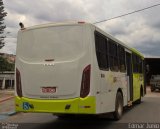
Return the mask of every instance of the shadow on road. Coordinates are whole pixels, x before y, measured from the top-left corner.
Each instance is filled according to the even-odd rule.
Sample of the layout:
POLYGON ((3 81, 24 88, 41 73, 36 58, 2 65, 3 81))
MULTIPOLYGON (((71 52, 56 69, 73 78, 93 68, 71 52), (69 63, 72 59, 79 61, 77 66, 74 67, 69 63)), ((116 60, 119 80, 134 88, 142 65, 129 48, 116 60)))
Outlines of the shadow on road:
POLYGON ((67 119, 58 119, 58 117, 55 121, 41 125, 41 124, 37 126, 35 126, 35 128, 33 128, 33 125, 32 128, 33 129, 44 129, 42 128, 48 129, 52 129, 50 128, 57 129, 65 129, 63 128, 68 129, 93 129, 91 128, 98 129, 103 129, 105 128, 110 129, 111 124, 113 129, 113 125, 112 125, 114 122, 113 120, 108 118, 109 119, 105 118, 97 118, 91 117, 93 118, 83 118, 67 119))
MULTIPOLYGON (((147 112, 145 110, 149 110, 148 114, 151 109, 147 106, 149 105, 158 106, 156 105, 155 105, 158 98, 148 98, 148 97, 144 99, 141 104, 134 104, 133 106, 125 108, 124 113, 122 119, 118 121, 114 121, 113 116, 110 114, 98 116, 88 115, 90 116, 82 116, 80 117, 74 116, 64 119, 60 119, 55 116, 51 116, 51 114, 45 116, 38 114, 31 118, 32 114, 25 115, 20 119, 26 118, 28 119, 24 119, 24 122, 28 121, 32 122, 30 123, 24 123, 21 121, 18 126, 20 127, 17 129, 93 129, 118 129, 122 128, 123 129, 127 129, 128 127, 128 123, 131 123, 136 121, 139 122, 144 122, 145 119, 147 118, 148 121, 149 117, 144 116, 143 112, 145 111, 145 114, 147 114, 147 112), (38 117, 44 117, 40 119, 38 117), (32 123, 34 120, 36 123, 32 123), (38 120, 35 121, 35 118, 36 119, 38 120), (43 121, 44 118, 44 123, 43 121), (147 98, 147 102, 146 100, 147 98)), ((147 115, 152 116, 149 114, 147 115)), ((151 114, 153 112, 152 110, 151 114)))
MULTIPOLYGON (((112 114, 106 114, 108 115, 94 116, 76 117, 76 116, 74 117, 62 119, 58 118, 54 119, 53 117, 53 121, 47 122, 49 123, 31 124, 27 124, 24 126, 23 124, 23 129, 29 129, 27 128, 34 129, 65 129, 93 129, 120 129, 120 128, 124 129, 128 129, 128 124, 126 123, 119 123, 119 121, 114 121, 112 114)), ((129 108, 125 108, 124 113, 125 116, 130 110, 140 105, 135 105, 129 108)))

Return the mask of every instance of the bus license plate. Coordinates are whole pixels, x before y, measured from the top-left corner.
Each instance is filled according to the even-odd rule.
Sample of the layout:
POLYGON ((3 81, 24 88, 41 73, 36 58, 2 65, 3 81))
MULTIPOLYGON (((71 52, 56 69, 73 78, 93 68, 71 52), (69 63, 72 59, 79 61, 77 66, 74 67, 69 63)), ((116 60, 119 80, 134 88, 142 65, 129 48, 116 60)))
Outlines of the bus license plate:
POLYGON ((42 87, 42 92, 45 93, 55 93, 56 91, 56 87, 42 87))

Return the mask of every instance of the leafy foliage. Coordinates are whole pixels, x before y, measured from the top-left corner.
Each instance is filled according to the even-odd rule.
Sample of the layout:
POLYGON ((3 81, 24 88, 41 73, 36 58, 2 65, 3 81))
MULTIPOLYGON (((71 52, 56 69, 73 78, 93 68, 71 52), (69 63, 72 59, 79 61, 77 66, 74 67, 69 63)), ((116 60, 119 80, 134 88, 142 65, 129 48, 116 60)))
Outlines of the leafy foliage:
POLYGON ((14 71, 15 66, 14 63, 9 63, 5 58, 1 57, 0 58, 0 71, 14 71))
POLYGON ((4 10, 4 5, 2 0, 0 0, 0 49, 5 45, 4 38, 7 36, 4 36, 4 31, 6 27, 6 25, 5 27, 3 20, 4 22, 4 17, 8 15, 7 14, 4 10))

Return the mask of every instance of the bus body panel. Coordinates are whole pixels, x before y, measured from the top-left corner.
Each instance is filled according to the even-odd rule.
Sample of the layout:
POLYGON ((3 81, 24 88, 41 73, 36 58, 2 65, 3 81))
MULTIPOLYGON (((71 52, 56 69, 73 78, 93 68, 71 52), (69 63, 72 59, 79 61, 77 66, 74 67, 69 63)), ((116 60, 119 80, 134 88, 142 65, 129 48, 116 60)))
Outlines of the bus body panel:
MULTIPOLYGON (((142 86, 143 90, 144 88, 144 78, 142 74, 137 73, 133 73, 133 90, 134 90, 133 94, 134 92, 133 97, 133 101, 135 101, 139 99, 140 97, 141 90, 140 92, 142 86)), ((143 92, 144 94, 144 91, 143 92)), ((143 94, 142 95, 143 97, 143 94)))
POLYGON ((88 44, 84 43, 84 35, 86 30, 84 26, 80 26, 66 26, 46 28, 31 30, 22 32, 21 37, 21 42, 18 42, 16 65, 17 69, 21 72, 21 79, 23 96, 28 98, 43 99, 63 99, 79 97, 81 84, 82 74, 83 70, 86 66, 86 65, 90 64, 90 57, 88 44), (45 91, 45 88, 49 88, 47 87, 55 88, 55 92, 50 92, 45 91), (74 38, 72 37, 74 33, 74 38))
POLYGON ((28 98, 47 99, 55 99, 53 98, 60 99, 79 97, 79 92, 77 92, 80 88, 80 83, 77 84, 77 82, 81 82, 81 76, 78 76, 79 68, 78 61, 75 61, 63 63, 59 62, 60 63, 56 63, 52 66, 46 66, 44 65, 46 64, 42 63, 31 64, 25 61, 20 60, 22 59, 16 59, 19 60, 19 65, 23 65, 23 68, 17 67, 21 72, 21 76, 22 88, 23 96, 28 98), (51 92, 43 91, 43 88, 47 87, 55 87, 56 92, 51 92))
MULTIPOLYGON (((15 97, 16 103, 16 111, 33 112, 48 112, 62 114, 100 114, 115 111, 115 107, 116 95, 119 89, 121 90, 123 97, 123 105, 126 106, 130 100, 129 85, 129 78, 125 72, 106 70, 100 70, 97 60, 95 42, 95 30, 102 34, 120 44, 126 49, 132 52, 132 50, 121 42, 92 25, 83 23, 85 24, 80 24, 58 25, 49 25, 34 27, 27 30, 21 30, 18 35, 17 55, 16 60, 16 67, 20 72, 21 76, 22 90, 23 97, 18 97, 17 92, 15 97), (82 83, 82 78, 84 70, 89 64, 91 68, 90 75, 90 91, 88 95, 84 98, 81 97, 80 94, 82 83), (48 87, 55 87, 56 91, 51 93, 45 92, 41 89, 48 87)), ((142 84, 143 87, 143 79, 138 73, 137 75, 133 74, 133 101, 136 101, 140 96, 139 88, 142 84)))
POLYGON ((90 85, 93 85, 92 73, 91 54, 91 45, 89 44, 91 39, 90 35, 90 26, 86 25, 75 25, 57 26, 41 28, 32 29, 19 32, 18 37, 17 53, 16 62, 16 67, 20 72, 21 76, 22 90, 23 97, 18 97, 16 93, 16 111, 35 112, 40 112, 65 113, 96 114, 96 100, 94 92, 95 88, 92 86, 90 86, 90 91, 88 97, 84 98, 80 98, 80 93, 82 77, 83 71, 87 65, 91 65, 91 72, 90 85), (42 87, 56 87, 56 92, 54 93, 43 92, 42 87), (33 109, 30 107, 26 109, 23 107, 25 104, 29 105, 33 105, 33 109), (71 109, 67 111, 65 108, 66 104, 70 105, 71 109), (64 45, 62 49, 58 44, 64 45), (72 47, 68 51, 68 47, 72 47), (71 53, 67 55, 67 52, 71 52, 71 53), (45 60, 53 60, 51 62, 45 60), (45 45, 43 45, 45 41, 45 45))
POLYGON ((91 96, 85 98, 80 98, 67 99, 61 100, 48 100, 36 99, 32 99, 24 97, 20 98, 21 97, 15 97, 16 107, 16 111, 21 112, 46 112, 51 113, 68 114, 96 114, 96 112, 95 97, 91 96), (67 107, 68 105, 68 109, 67 107))
POLYGON ((113 112, 115 109, 115 105, 116 95, 119 88, 122 89, 123 96, 123 100, 124 102, 123 101, 124 106, 127 105, 127 84, 126 75, 124 74, 118 73, 114 73, 110 71, 106 72, 101 71, 101 75, 102 73, 105 77, 104 78, 100 78, 101 81, 100 86, 101 90, 100 88, 100 95, 96 97, 100 97, 100 103, 101 107, 99 111, 98 112, 98 113, 102 113, 113 112))
POLYGON ((93 75, 94 83, 93 87, 97 88, 96 89, 95 94, 96 92, 96 108, 97 114, 105 113, 109 112, 113 112, 115 109, 115 104, 116 94, 119 88, 121 88, 123 93, 124 103, 124 105, 127 105, 127 85, 127 77, 125 73, 115 72, 113 72, 109 70, 108 71, 104 70, 100 70, 97 61, 97 59, 95 49, 96 51, 95 44, 95 36, 94 32, 97 31, 101 33, 103 33, 102 31, 96 28, 93 28, 92 31, 92 40, 93 38, 92 44, 93 46, 91 47, 92 49, 93 62, 92 66, 94 67, 93 70, 94 70, 93 75), (100 77, 103 76, 105 77, 100 77), (117 80, 114 80, 115 79, 117 80))

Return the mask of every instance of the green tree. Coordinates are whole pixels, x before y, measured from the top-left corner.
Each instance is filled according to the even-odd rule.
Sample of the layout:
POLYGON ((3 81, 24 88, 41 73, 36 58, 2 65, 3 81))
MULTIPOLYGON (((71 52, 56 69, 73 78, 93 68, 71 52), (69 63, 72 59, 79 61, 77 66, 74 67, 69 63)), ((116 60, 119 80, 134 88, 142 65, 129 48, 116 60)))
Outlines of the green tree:
POLYGON ((7 14, 4 9, 4 5, 2 0, 0 0, 0 49, 5 45, 4 38, 7 36, 4 35, 4 31, 6 27, 6 26, 3 21, 4 21, 4 17, 8 15, 7 14))
POLYGON ((15 67, 14 63, 10 63, 7 61, 8 60, 2 57, 0 57, 0 72, 7 71, 14 71, 14 67, 15 67))

